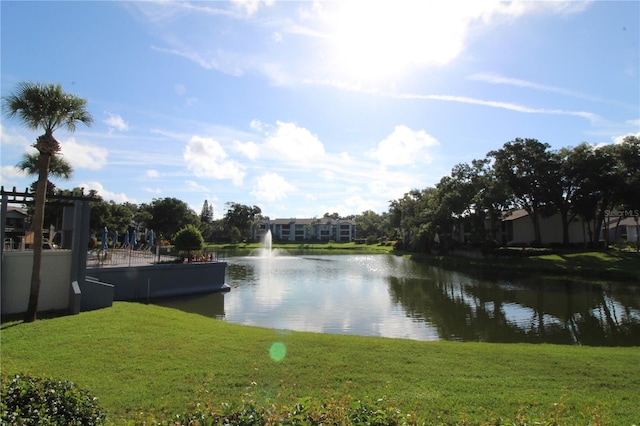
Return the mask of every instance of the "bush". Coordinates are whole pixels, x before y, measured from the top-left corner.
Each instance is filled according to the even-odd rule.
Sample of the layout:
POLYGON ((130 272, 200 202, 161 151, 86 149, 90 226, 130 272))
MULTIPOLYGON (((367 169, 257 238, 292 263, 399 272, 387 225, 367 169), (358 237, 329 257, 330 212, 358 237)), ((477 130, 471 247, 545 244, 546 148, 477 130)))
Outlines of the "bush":
POLYGON ((367 245, 372 245, 378 243, 378 241, 379 241, 377 237, 373 235, 366 237, 366 239, 365 241, 367 245))
POLYGON ((0 424, 49 425, 98 425, 103 423, 104 417, 98 404, 97 398, 93 397, 86 391, 77 387, 72 382, 32 377, 19 374, 12 377, 1 377, 2 384, 0 408, 0 424))
POLYGON ((177 251, 181 253, 185 252, 190 253, 193 251, 201 251, 204 246, 204 240, 199 229, 193 225, 188 225, 176 233, 174 237, 174 246, 177 251))
POLYGON ((223 404, 221 409, 216 407, 202 407, 196 411, 174 416, 170 420, 155 424, 170 426, 213 425, 231 425, 235 426, 268 425, 296 426, 330 424, 339 425, 343 424, 381 426, 394 426, 408 424, 407 418, 400 410, 387 406, 386 402, 382 400, 372 402, 354 401, 347 399, 338 401, 334 400, 320 403, 304 399, 291 406, 275 405, 260 406, 252 402, 245 402, 238 406, 223 404))

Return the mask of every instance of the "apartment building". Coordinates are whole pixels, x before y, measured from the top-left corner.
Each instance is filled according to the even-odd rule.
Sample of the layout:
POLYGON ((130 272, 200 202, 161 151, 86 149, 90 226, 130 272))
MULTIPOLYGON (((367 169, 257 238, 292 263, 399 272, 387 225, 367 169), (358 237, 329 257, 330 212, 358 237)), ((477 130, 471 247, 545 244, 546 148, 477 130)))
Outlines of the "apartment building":
POLYGON ((336 242, 348 242, 356 239, 356 223, 354 220, 336 219, 325 217, 320 219, 316 218, 298 218, 278 219, 261 221, 257 222, 252 231, 252 237, 255 239, 260 239, 270 230, 274 241, 327 241, 332 240, 336 242))

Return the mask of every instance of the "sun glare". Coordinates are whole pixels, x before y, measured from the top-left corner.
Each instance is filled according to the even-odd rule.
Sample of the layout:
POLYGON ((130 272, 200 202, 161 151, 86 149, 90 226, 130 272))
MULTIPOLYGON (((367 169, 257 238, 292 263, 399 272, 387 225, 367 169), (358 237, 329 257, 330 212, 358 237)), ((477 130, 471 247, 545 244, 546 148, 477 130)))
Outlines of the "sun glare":
POLYGON ((397 76, 412 67, 417 66, 446 64, 456 57, 463 49, 465 36, 471 19, 478 16, 479 11, 464 7, 458 2, 425 2, 409 1, 387 2, 340 2, 331 18, 330 31, 332 42, 334 69, 348 76, 373 80, 397 76))

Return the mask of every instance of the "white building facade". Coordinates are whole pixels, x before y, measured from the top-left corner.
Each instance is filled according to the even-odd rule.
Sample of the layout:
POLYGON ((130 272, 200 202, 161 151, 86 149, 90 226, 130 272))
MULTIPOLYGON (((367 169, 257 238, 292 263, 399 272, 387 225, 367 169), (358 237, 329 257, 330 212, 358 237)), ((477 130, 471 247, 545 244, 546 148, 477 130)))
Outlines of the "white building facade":
POLYGON ((266 220, 257 222, 252 231, 252 237, 255 239, 262 239, 269 229, 270 230, 274 241, 288 241, 292 242, 301 241, 324 241, 347 242, 353 241, 356 237, 356 223, 354 220, 340 219, 336 219, 325 217, 320 219, 314 218, 297 218, 266 220))

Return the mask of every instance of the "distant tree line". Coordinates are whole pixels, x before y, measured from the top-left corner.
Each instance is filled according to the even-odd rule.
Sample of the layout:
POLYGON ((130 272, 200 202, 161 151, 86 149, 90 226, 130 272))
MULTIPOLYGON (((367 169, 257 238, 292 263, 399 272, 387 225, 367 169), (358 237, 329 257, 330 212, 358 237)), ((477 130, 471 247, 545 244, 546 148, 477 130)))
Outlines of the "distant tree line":
MULTIPOLYGON (((589 244, 597 245, 606 212, 613 210, 640 211, 640 140, 634 136, 627 136, 621 143, 599 146, 583 143, 578 146, 552 150, 549 145, 534 139, 518 139, 505 143, 502 148, 488 152, 486 157, 457 165, 433 187, 411 190, 401 198, 389 201, 389 211, 381 214, 368 210, 358 215, 341 216, 337 213, 324 213, 323 217, 338 219, 354 219, 357 224, 357 239, 365 242, 397 241, 401 248, 411 251, 428 251, 436 244, 441 248, 455 241, 454 228, 464 225, 470 230, 470 243, 484 243, 497 240, 501 217, 512 210, 525 209, 532 223, 535 236, 534 245, 541 242, 540 219, 560 214, 564 244, 569 242, 569 225, 579 218, 586 224, 589 244)), ((267 219, 259 207, 230 202, 225 204, 226 211, 220 220, 214 219, 213 208, 206 199, 199 215, 184 202, 176 198, 160 198, 144 204, 118 203, 103 200, 91 203, 91 234, 100 237, 104 227, 122 234, 126 230, 141 227, 154 230, 157 239, 172 242, 178 231, 188 226, 198 228, 206 242, 236 242, 251 239, 252 228, 256 221, 267 219)), ((50 205, 45 212, 45 226, 60 227, 62 214, 61 206, 50 205)), ((64 178, 71 173, 64 163, 51 168, 64 178)), ((29 173, 37 159, 25 157, 21 167, 29 173)), ((70 194, 81 190, 59 190, 49 183, 49 193, 70 194)), ((90 195, 96 197, 95 191, 90 191, 90 195)))
POLYGON ((482 242, 496 238, 501 216, 516 209, 525 209, 532 223, 535 236, 534 245, 541 242, 540 219, 557 214, 561 216, 564 245, 569 243, 569 224, 579 218, 587 225, 590 245, 597 245, 606 211, 617 210, 638 211, 640 207, 640 140, 634 136, 627 136, 621 143, 600 146, 584 143, 574 147, 551 150, 549 145, 534 139, 518 139, 505 143, 501 149, 491 151, 482 159, 456 165, 449 176, 443 177, 434 187, 412 190, 401 198, 390 202, 390 224, 393 236, 399 240, 405 249, 416 251, 427 251, 434 243, 446 244, 454 239, 452 235, 454 224, 466 223, 471 229, 471 241, 482 242))

